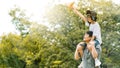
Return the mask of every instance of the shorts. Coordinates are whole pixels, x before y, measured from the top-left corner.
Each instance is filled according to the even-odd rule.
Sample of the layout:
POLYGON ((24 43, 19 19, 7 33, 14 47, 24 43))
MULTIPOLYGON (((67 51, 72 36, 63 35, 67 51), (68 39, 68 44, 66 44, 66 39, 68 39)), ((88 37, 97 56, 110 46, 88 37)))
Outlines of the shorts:
POLYGON ((101 45, 100 44, 98 40, 94 40, 95 44, 95 48, 97 45, 101 45))
MULTIPOLYGON (((98 40, 94 40, 95 44, 95 48, 97 45, 101 45, 100 44, 98 40)), ((83 44, 79 44, 85 48, 87 45, 85 42, 83 44)))

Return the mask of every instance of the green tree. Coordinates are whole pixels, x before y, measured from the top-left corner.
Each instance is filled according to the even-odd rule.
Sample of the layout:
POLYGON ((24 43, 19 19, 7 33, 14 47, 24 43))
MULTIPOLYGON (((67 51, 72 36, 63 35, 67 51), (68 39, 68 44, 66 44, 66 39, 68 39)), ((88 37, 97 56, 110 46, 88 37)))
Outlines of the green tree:
MULTIPOLYGON (((15 8, 10 11, 9 13, 12 18, 12 22, 16 27, 16 28, 20 33, 21 35, 14 34, 10 33, 6 35, 1 36, 0 45, 0 67, 9 68, 7 67, 16 68, 58 68, 59 65, 59 68, 75 68, 79 65, 80 61, 75 61, 74 58, 74 53, 76 46, 82 39, 84 34, 88 29, 89 28, 85 27, 83 21, 70 9, 65 5, 61 4, 56 4, 58 5, 53 5, 53 7, 49 9, 48 8, 45 17, 44 15, 45 21, 49 23, 49 26, 45 26, 40 24, 38 24, 35 22, 31 22, 27 16, 25 15, 24 11, 19 8, 15 8)), ((119 48, 120 42, 120 37, 119 39, 120 33, 120 11, 118 10, 120 6, 115 4, 111 1, 101 0, 100 1, 94 0, 85 0, 83 1, 79 0, 78 6, 81 13, 85 14, 86 9, 89 8, 92 10, 96 11, 98 14, 98 21, 102 29, 102 37, 103 41, 102 50, 102 57, 101 59, 102 63, 102 67, 105 68, 110 66, 113 68, 119 68, 120 63, 119 59, 120 55, 119 56, 120 50, 120 46, 119 48), (110 6, 108 7, 106 9, 106 6, 110 6)))
POLYGON ((30 33, 29 32, 29 30, 31 23, 32 22, 28 20, 30 19, 25 15, 25 11, 20 9, 19 7, 16 7, 10 11, 9 14, 12 18, 12 22, 15 26, 16 28, 20 33, 23 37, 27 35, 26 34, 30 33))
POLYGON ((13 34, 10 33, 10 34, 6 36, 4 35, 1 37, 2 41, 1 39, 0 48, 0 54, 1 52, 0 61, 0 67, 6 68, 10 67, 15 68, 23 68, 25 64, 26 63, 22 60, 20 58, 16 53, 17 49, 19 46, 18 42, 19 44, 20 42, 21 37, 17 35, 13 34))

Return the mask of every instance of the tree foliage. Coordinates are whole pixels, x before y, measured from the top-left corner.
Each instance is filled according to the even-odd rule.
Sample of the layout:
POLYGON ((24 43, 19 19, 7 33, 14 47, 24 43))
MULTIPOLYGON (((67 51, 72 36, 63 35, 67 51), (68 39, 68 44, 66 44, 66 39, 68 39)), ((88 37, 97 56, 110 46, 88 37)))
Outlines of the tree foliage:
MULTIPOLYGON (((0 67, 7 68, 9 67, 14 68, 62 68, 75 68, 79 65, 80 61, 75 61, 74 58, 74 53, 76 46, 82 39, 84 34, 88 29, 80 18, 70 9, 66 6, 61 4, 56 4, 58 5, 55 5, 51 8, 46 10, 46 15, 44 15, 45 21, 49 23, 49 26, 42 25, 34 22, 31 22, 22 9, 18 8, 12 9, 9 14, 12 18, 12 22, 16 27, 16 28, 21 34, 21 35, 10 33, 7 35, 2 35, 0 38, 0 54, 1 52, 0 59, 0 67)), ((100 1, 96 0, 79 0, 78 7, 80 12, 84 14, 85 16, 85 11, 89 8, 92 10, 96 11, 98 14, 98 21, 101 27, 103 43, 102 46, 102 57, 101 59, 102 63, 101 67, 104 68, 111 66, 113 68, 119 68, 120 63, 119 59, 120 55, 119 56, 120 50, 120 24, 120 11, 118 10, 120 6, 115 4, 111 1, 101 0, 100 1)))

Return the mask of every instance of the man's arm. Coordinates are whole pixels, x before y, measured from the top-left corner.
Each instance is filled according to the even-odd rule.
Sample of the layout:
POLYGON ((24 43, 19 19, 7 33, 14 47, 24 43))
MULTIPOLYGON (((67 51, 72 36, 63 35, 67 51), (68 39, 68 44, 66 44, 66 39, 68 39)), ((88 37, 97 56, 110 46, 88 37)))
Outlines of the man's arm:
POLYGON ((77 49, 76 50, 74 56, 75 60, 79 60, 80 56, 79 58, 79 53, 77 49))

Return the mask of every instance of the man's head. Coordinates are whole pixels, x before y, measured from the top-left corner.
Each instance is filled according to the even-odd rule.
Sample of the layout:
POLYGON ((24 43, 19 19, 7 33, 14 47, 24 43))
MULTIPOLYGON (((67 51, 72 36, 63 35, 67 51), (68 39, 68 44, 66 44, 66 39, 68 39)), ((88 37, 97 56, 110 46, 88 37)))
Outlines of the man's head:
POLYGON ((92 22, 97 20, 97 13, 93 11, 87 10, 86 13, 88 22, 92 22))
POLYGON ((93 35, 93 32, 91 31, 87 31, 84 36, 84 39, 82 39, 86 42, 89 42, 91 39, 93 35))

